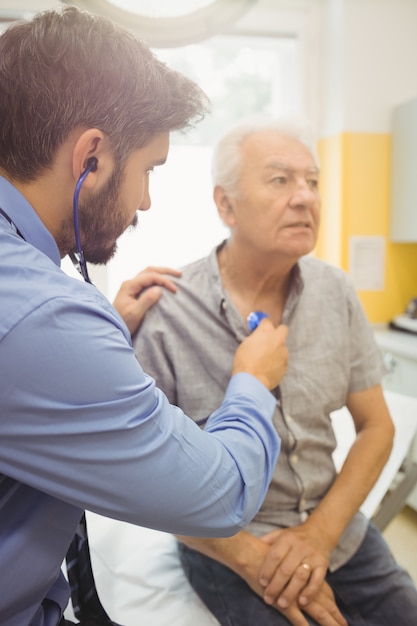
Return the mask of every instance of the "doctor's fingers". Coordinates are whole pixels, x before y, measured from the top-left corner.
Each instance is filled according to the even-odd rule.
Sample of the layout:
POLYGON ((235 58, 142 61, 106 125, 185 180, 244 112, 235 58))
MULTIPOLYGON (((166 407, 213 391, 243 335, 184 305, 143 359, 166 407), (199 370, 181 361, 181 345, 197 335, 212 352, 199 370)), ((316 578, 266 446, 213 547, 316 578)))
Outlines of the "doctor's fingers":
POLYGON ((169 271, 171 276, 181 276, 181 272, 167 268, 147 268, 132 279, 125 281, 122 284, 114 300, 113 305, 122 317, 127 325, 131 335, 135 334, 149 308, 158 301, 162 294, 162 289, 165 288, 175 293, 177 287, 164 272, 169 271))
POLYGON ((254 332, 260 332, 271 333, 271 334, 279 344, 284 345, 288 334, 288 326, 283 324, 276 327, 274 327, 270 319, 266 317, 259 322, 258 327, 254 332))
POLYGON ((126 303, 123 312, 119 310, 119 312, 122 316, 132 336, 137 332, 148 310, 159 300, 162 295, 163 291, 162 287, 157 286, 153 286, 146 289, 136 298, 130 298, 130 302, 126 303))
POLYGON ((169 278, 172 277, 180 278, 182 271, 167 267, 149 266, 131 279, 124 281, 120 289, 121 290, 125 290, 131 297, 138 297, 141 292, 145 289, 152 286, 157 285, 164 287, 173 292, 176 292, 176 284, 169 278))

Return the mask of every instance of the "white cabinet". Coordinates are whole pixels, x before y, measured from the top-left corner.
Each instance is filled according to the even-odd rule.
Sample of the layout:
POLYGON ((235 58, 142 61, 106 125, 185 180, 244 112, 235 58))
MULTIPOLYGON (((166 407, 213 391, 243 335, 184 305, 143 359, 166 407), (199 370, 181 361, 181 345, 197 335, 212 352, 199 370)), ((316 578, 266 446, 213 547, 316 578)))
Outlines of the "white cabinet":
MULTIPOLYGON (((384 328, 375 330, 375 334, 376 342, 383 352, 385 364, 387 368, 387 373, 384 377, 383 382, 384 389, 400 393, 417 397, 417 336, 399 331, 395 331, 384 328)), ((407 502, 412 507, 417 511, 417 486, 411 494, 407 502)), ((417 462, 417 449, 415 452, 415 459, 417 462)))
POLYGON ((417 242, 417 177, 416 173, 417 155, 417 99, 414 99, 395 108, 392 117, 391 186, 390 233, 391 240, 395 242, 417 242))

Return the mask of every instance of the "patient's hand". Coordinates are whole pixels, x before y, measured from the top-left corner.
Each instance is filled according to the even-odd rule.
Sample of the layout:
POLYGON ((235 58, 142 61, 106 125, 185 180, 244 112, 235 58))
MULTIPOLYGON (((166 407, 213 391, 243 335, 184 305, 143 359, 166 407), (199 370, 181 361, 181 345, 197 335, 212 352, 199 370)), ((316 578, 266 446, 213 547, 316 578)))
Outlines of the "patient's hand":
MULTIPOLYGON (((313 597, 311 597, 305 605, 301 607, 296 596, 284 607, 280 607, 275 601, 271 606, 284 615, 292 626, 309 626, 305 615, 309 616, 321 626, 347 626, 347 623, 339 611, 331 589, 327 583, 322 579, 313 597)), ((268 542, 272 533, 266 536, 266 541, 257 538, 252 535, 246 538, 246 547, 241 547, 239 559, 239 566, 233 569, 245 580, 252 590, 263 598, 266 589, 260 583, 265 562, 271 561, 274 557, 273 548, 271 553, 271 547, 268 542)))
POLYGON ((328 584, 324 582, 314 598, 306 605, 302 607, 302 613, 300 608, 296 602, 291 604, 287 609, 278 609, 288 620, 294 626, 304 626, 308 625, 303 613, 305 613, 321 626, 348 626, 347 622, 341 614, 336 604, 332 590, 328 584))
POLYGON ((176 291, 175 285, 168 276, 181 277, 181 272, 177 270, 165 267, 148 267, 130 280, 123 282, 116 296, 113 304, 123 318, 132 336, 137 331, 148 309, 159 300, 163 291, 163 287, 172 292, 176 291))
POLYGON ((325 549, 323 545, 316 545, 314 537, 310 536, 305 525, 301 525, 273 531, 261 539, 270 546, 260 572, 260 582, 264 587, 263 597, 268 604, 275 604, 284 609, 296 600, 302 605, 306 605, 314 597, 324 582, 328 567, 330 554, 325 549))

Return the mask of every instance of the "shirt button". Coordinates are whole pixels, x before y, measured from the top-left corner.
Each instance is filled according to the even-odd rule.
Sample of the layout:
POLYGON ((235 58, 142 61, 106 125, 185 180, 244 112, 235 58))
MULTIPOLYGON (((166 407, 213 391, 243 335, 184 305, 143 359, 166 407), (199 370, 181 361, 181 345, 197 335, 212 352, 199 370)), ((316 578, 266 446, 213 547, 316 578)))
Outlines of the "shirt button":
POLYGON ((298 462, 298 455, 294 453, 294 454, 291 455, 291 460, 294 464, 298 462))
POLYGON ((286 418, 287 422, 292 422, 292 417, 288 414, 287 413, 286 418))
POLYGON ((308 513, 306 511, 302 511, 304 512, 301 512, 300 517, 301 522, 304 523, 308 518, 308 513))

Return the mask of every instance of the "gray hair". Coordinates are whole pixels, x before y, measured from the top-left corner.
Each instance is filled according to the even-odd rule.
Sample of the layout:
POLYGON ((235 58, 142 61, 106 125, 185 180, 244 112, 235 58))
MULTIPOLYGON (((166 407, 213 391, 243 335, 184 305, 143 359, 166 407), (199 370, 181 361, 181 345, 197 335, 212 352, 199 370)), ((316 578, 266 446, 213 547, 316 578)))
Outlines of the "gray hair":
POLYGON ((284 137, 295 138, 306 146, 310 152, 317 166, 320 166, 314 134, 310 125, 304 118, 280 118, 274 119, 252 118, 238 124, 220 138, 214 150, 212 161, 212 178, 214 186, 218 185, 231 193, 235 193, 239 182, 241 163, 241 147, 245 140, 256 133, 266 131, 277 132, 284 137))

